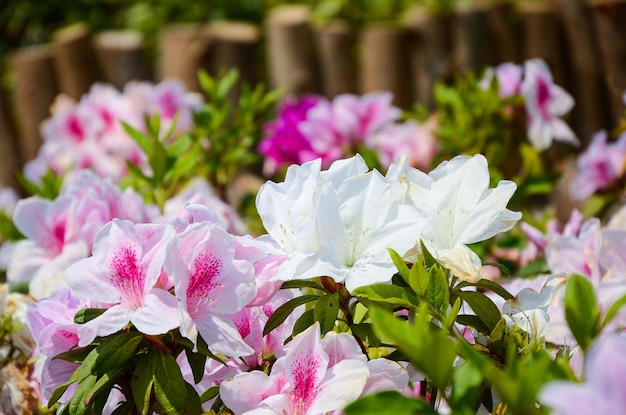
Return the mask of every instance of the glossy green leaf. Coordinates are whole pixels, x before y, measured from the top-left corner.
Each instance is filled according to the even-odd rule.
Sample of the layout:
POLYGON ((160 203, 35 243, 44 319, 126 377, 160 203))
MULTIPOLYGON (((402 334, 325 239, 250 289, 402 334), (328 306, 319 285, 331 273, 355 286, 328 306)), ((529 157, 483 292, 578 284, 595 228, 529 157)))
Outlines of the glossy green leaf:
POLYGON ((154 391, 157 402, 161 407, 166 415, 177 415, 185 412, 186 403, 188 399, 186 383, 182 376, 179 366, 174 357, 170 354, 155 350, 150 353, 149 358, 149 363, 154 381, 154 391))
POLYGON ((490 331, 494 329, 501 318, 501 314, 497 306, 483 293, 471 291, 459 291, 455 293, 471 307, 475 314, 483 321, 490 331))
POLYGON ((123 332, 112 336, 103 341, 97 348, 98 355, 93 368, 93 372, 97 374, 103 374, 115 368, 122 367, 130 361, 135 354, 139 346, 143 340, 143 336, 138 332, 123 332))
POLYGON ((83 308, 76 313, 74 317, 74 322, 78 324, 83 324, 96 318, 103 314, 107 309, 93 308, 83 308))
POLYGON ((266 335, 285 321, 286 318, 299 306, 305 304, 309 302, 318 300, 321 297, 318 295, 301 295, 303 296, 296 297, 288 301, 275 310, 273 314, 269 318, 265 326, 263 331, 263 335, 266 335))
POLYGON ((189 362, 191 368, 194 381, 197 385, 201 381, 204 375, 204 371, 207 359, 206 355, 201 353, 197 353, 193 352, 190 348, 186 347, 184 351, 189 362))
POLYGON ((599 331, 600 319, 600 311, 593 286, 587 277, 573 273, 569 278, 566 286, 564 298, 565 310, 565 318, 574 337, 583 350, 587 349, 593 339, 599 331))
POLYGON ((335 326, 339 310, 339 292, 333 294, 321 296, 317 301, 314 308, 314 320, 320 323, 321 336, 332 330, 335 326))
POLYGON ((604 316, 602 324, 602 327, 604 327, 612 321, 612 320, 617 314, 626 304, 626 294, 616 301, 609 307, 604 316))
POLYGON ((291 281, 286 281, 282 283, 280 289, 294 289, 309 288, 323 291, 328 292, 329 291, 320 284, 313 281, 307 280, 289 280, 291 281))
POLYGON ((292 338, 304 331, 315 323, 314 313, 314 309, 309 309, 304 312, 296 321, 292 330, 292 338))
POLYGON ((397 307, 406 307, 412 309, 417 308, 418 300, 408 290, 398 286, 387 284, 374 284, 367 286, 359 287, 352 291, 352 295, 358 298, 363 304, 376 304, 384 306, 397 307))
POLYGON ((350 404, 342 411, 347 415, 437 415, 437 412, 430 407, 428 403, 422 400, 410 398, 401 394, 396 391, 386 391, 365 396, 350 404))
POLYGON ((443 315, 445 314, 450 302, 450 296, 447 278, 443 270, 443 268, 438 265, 434 265, 428 270, 429 282, 425 293, 425 297, 430 304, 443 315))
POLYGON ((131 383, 131 390, 134 402, 138 411, 141 415, 147 415, 150 409, 150 402, 153 391, 154 379, 151 366, 150 354, 145 354, 137 362, 131 383))

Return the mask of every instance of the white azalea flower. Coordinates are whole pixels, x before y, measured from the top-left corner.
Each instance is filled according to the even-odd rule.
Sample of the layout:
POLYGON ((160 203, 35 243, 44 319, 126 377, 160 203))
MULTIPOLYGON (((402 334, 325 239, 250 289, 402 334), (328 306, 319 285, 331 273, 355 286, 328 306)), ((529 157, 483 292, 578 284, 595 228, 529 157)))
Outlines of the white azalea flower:
POLYGON ((552 332, 552 328, 549 322, 551 317, 548 313, 548 308, 552 302, 554 295, 566 284, 567 280, 565 274, 551 276, 539 292, 529 288, 522 289, 513 299, 507 300, 503 306, 503 315, 508 326, 512 326, 516 324, 523 330, 527 332, 534 338, 542 337, 552 332))
POLYGON ((489 188, 489 174, 485 157, 478 154, 472 157, 458 156, 449 161, 445 161, 427 175, 419 170, 409 167, 405 159, 400 159, 398 163, 390 167, 387 177, 396 183, 394 189, 395 194, 394 198, 404 203, 413 204, 423 212, 427 219, 422 235, 422 241, 431 254, 446 268, 462 279, 474 282, 482 277, 482 267, 480 258, 466 245, 489 239, 498 233, 508 231, 521 217, 521 213, 508 210, 506 206, 516 189, 516 183, 505 180, 500 181, 496 188, 489 188))
POLYGON ((423 216, 415 206, 400 205, 392 200, 391 183, 377 171, 369 171, 362 157, 358 155, 350 159, 336 161, 326 172, 320 172, 320 160, 289 167, 285 183, 267 183, 260 189, 257 199, 257 208, 267 231, 288 256, 276 278, 283 280, 312 278, 319 276, 330 276, 338 282, 344 282, 349 290, 372 283, 389 281, 396 271, 387 248, 392 248, 402 255, 415 246, 424 223, 423 216))

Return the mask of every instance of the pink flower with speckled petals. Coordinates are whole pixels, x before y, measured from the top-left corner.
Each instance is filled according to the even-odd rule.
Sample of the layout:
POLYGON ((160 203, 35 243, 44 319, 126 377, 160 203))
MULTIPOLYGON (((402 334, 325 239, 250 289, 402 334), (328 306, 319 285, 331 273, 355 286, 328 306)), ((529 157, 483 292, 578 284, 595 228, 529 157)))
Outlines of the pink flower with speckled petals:
POLYGON ((236 326, 226 315, 235 313, 242 309, 255 297, 257 290, 254 278, 254 267, 249 261, 242 259, 235 259, 235 243, 233 237, 217 224, 209 222, 198 222, 189 225, 182 233, 173 238, 168 247, 165 261, 164 270, 173 282, 178 302, 178 316, 181 334, 191 340, 196 347, 200 334, 211 351, 231 356, 245 356, 255 352, 243 340, 236 326))
POLYGON ((362 360, 349 358, 337 360, 331 357, 325 347, 324 340, 320 340, 320 329, 317 323, 294 338, 286 355, 276 361, 269 376, 260 371, 242 373, 229 380, 223 382, 220 387, 220 395, 227 407, 237 415, 269 414, 302 415, 319 415, 342 409, 346 405, 359 397, 363 390, 370 374, 367 363, 362 360))
POLYGON ((178 300, 171 294, 157 285, 162 273, 166 246, 175 233, 174 228, 166 225, 140 224, 116 219, 104 226, 96 238, 92 256, 77 262, 69 267, 64 274, 66 282, 75 293, 87 299, 112 304, 103 314, 81 326, 78 331, 81 347, 88 345, 98 336, 104 336, 115 333, 123 328, 130 322, 142 333, 153 335, 166 333, 179 325, 176 313, 178 300))
POLYGON ((560 117, 570 111, 574 104, 573 98, 562 88, 554 84, 550 71, 545 62, 539 59, 525 61, 524 70, 524 78, 521 88, 521 92, 525 99, 527 113, 529 118, 528 125, 528 136, 534 148, 539 151, 546 150, 554 139, 575 145, 579 144, 578 139, 566 123, 560 117))

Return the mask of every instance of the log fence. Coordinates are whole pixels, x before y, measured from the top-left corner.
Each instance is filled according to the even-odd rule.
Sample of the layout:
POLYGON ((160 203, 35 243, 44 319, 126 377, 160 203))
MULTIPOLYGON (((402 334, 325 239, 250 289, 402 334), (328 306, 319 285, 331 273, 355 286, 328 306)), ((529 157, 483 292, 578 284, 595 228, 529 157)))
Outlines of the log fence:
POLYGON ((272 86, 281 86, 290 94, 320 93, 330 97, 343 93, 364 93, 376 90, 388 90, 395 94, 395 104, 407 108, 417 102, 433 108, 432 88, 436 81, 450 81, 455 75, 508 61, 520 63, 524 59, 540 57, 547 61, 557 82, 574 95, 577 104, 570 120, 582 141, 587 142, 596 130, 614 126, 623 113, 623 94, 626 86, 626 0, 525 0, 516 2, 477 0, 446 15, 434 14, 425 10, 417 10, 401 22, 371 25, 354 34, 348 22, 338 21, 323 25, 313 24, 308 7, 300 5, 285 5, 270 11, 263 25, 230 21, 166 26, 161 29, 155 68, 148 66, 142 35, 128 30, 93 33, 84 24, 73 25, 56 32, 51 43, 16 49, 9 59, 13 82, 11 91, 0 91, 0 148, 4 161, 0 165, 0 185, 16 186, 12 171, 36 155, 41 141, 39 126, 49 115, 50 107, 59 92, 78 100, 96 80, 108 82, 119 88, 132 79, 156 80, 172 77, 180 78, 191 91, 200 91, 196 73, 201 67, 214 75, 230 67, 237 67, 246 82, 268 81, 272 86))

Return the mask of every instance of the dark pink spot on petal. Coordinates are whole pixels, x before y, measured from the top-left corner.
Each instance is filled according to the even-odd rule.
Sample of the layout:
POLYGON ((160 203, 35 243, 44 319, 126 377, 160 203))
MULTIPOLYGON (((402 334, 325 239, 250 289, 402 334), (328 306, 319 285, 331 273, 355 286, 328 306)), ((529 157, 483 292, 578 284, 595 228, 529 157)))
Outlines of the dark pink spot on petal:
POLYGON ((213 302, 219 298, 221 291, 216 293, 215 290, 220 284, 215 280, 221 273, 223 265, 222 260, 209 254, 201 254, 194 260, 194 270, 189 283, 186 294, 189 309, 196 310, 202 306, 213 302))
POLYGON ((143 305, 145 293, 145 276, 143 271, 140 266, 136 251, 131 245, 121 245, 113 256, 110 263, 113 273, 111 281, 121 292, 123 297, 131 304, 137 308, 143 305))
POLYGON ((301 354, 299 354, 295 359, 291 367, 291 371, 294 379, 294 390, 291 396, 294 413, 301 414, 305 414, 318 393, 318 385, 316 377, 321 365, 320 357, 301 354))

